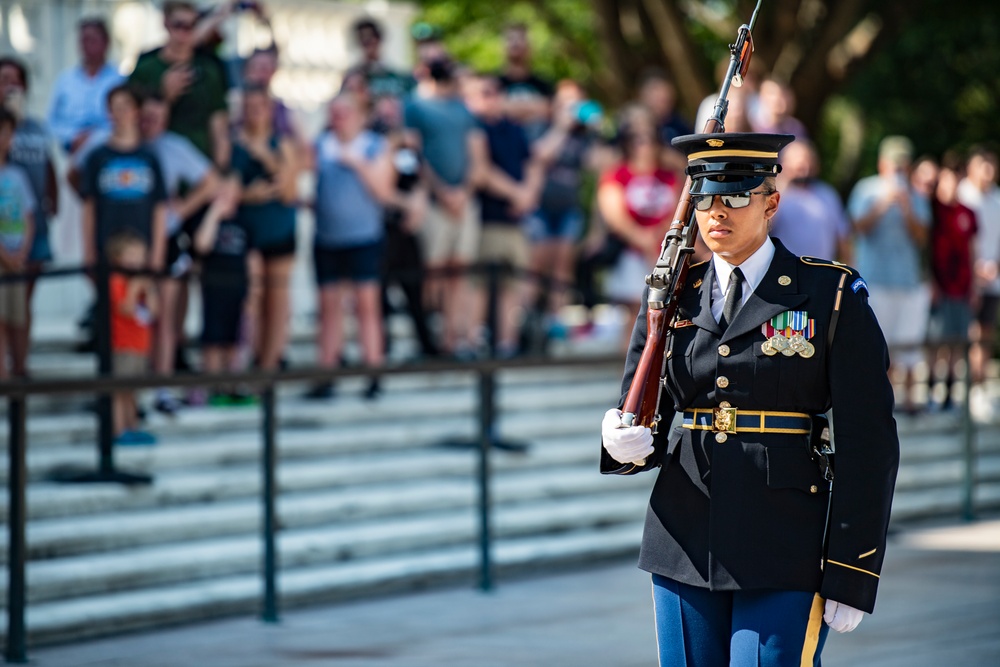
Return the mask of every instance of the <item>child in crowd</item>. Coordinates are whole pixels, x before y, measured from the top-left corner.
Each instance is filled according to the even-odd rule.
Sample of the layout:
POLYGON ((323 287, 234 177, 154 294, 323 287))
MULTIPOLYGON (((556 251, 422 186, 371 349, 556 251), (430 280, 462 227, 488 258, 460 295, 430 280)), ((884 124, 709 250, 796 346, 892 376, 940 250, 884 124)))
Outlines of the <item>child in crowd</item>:
MULTIPOLYGON (((33 243, 35 201, 27 176, 21 167, 8 163, 8 157, 16 124, 15 116, 0 107, 0 277, 22 273, 26 270, 29 253, 33 243)), ((21 378, 26 375, 28 306, 26 282, 0 283, 0 378, 9 377, 6 359, 9 350, 12 374, 21 378)))
MULTIPOLYGON (((249 293, 250 263, 260 260, 253 248, 250 228, 235 217, 241 194, 239 176, 227 178, 197 231, 194 240, 194 250, 202 259, 202 296, 203 312, 202 351, 204 372, 215 373, 235 369, 245 306, 249 293)), ((208 403, 217 406, 241 405, 254 402, 251 397, 232 390, 224 391, 216 387, 208 403)))
MULTIPOLYGON (((111 329, 111 341, 114 375, 118 377, 134 377, 147 374, 151 351, 151 324, 158 306, 151 279, 133 273, 147 268, 147 246, 145 240, 135 231, 124 229, 113 235, 107 243, 106 252, 112 272, 109 281, 109 298, 111 329)), ((138 429, 135 391, 118 391, 113 396, 113 420, 117 445, 138 445, 155 444, 156 436, 138 429)))

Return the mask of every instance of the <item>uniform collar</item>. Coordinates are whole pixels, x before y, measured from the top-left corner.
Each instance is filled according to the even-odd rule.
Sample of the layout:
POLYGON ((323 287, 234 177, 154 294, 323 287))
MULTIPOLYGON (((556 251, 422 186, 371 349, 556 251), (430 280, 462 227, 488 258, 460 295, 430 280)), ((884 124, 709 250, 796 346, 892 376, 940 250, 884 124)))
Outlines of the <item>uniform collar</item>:
MULTIPOLYGON (((765 240, 759 248, 739 266, 750 289, 744 291, 744 303, 751 292, 755 291, 762 281, 770 265, 775 253, 775 247, 769 236, 765 240)), ((713 254, 712 263, 723 297, 727 295, 730 277, 735 266, 730 264, 718 255, 713 254)))
MULTIPOLYGON (((758 327, 778 313, 795 309, 807 300, 807 295, 801 292, 798 276, 799 259, 785 248, 779 241, 769 240, 765 245, 770 247, 768 262, 764 266, 764 272, 757 280, 754 290, 747 296, 743 307, 724 333, 712 315, 711 308, 711 297, 713 282, 716 278, 716 261, 709 262, 702 282, 695 293, 699 304, 692 306, 694 324, 721 337, 721 342, 727 342, 758 327)), ((723 265, 728 266, 730 274, 733 268, 723 261, 723 265)))

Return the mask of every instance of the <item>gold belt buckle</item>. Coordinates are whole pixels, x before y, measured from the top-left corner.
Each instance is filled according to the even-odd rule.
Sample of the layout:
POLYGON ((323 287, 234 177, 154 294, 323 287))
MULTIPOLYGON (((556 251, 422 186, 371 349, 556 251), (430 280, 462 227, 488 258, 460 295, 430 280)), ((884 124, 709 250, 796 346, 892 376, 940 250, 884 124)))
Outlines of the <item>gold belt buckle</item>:
POLYGON ((728 403, 724 403, 719 407, 713 408, 713 430, 717 432, 723 432, 729 434, 737 434, 736 428, 737 408, 731 407, 728 403))

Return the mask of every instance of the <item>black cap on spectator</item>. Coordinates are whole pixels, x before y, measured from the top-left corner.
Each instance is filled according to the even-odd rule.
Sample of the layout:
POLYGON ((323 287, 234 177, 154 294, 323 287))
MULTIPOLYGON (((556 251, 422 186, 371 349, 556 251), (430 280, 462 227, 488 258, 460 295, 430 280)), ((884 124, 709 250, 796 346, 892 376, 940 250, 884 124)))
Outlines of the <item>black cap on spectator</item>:
POLYGON ((418 22, 411 27, 411 37, 418 43, 436 41, 440 41, 443 35, 439 27, 423 22, 418 22))
POLYGON ((433 60, 429 63, 428 68, 429 75, 434 81, 441 82, 447 82, 452 80, 454 76, 454 66, 451 60, 446 58, 441 58, 433 60))

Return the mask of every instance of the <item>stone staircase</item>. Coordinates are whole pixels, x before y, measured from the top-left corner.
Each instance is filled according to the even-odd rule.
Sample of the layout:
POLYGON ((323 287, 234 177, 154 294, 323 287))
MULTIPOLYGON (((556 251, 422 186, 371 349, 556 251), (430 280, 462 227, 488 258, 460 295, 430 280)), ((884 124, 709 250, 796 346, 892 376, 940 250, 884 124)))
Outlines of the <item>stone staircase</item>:
MULTIPOLYGON (((116 449, 120 467, 154 474, 152 486, 62 485, 45 480, 61 467, 94 465, 95 418, 77 408, 81 399, 36 399, 28 407, 28 628, 32 644, 50 643, 257 610, 261 601, 260 410, 254 408, 188 409, 172 421, 152 415, 150 427, 162 438, 156 447, 116 449)), ((301 387, 282 387, 278 400, 280 593, 283 606, 337 600, 443 584, 474 585, 478 566, 477 451, 441 445, 442 441, 474 437, 477 414, 476 378, 461 372, 390 377, 381 399, 360 400, 361 380, 344 380, 334 401, 300 400, 301 387)), ((605 477, 597 473, 599 421, 617 396, 620 368, 506 370, 498 376, 499 434, 530 444, 527 452, 492 452, 495 563, 500 573, 526 572, 636 555, 646 501, 655 476, 605 477)), ((901 420, 902 459, 893 518, 898 521, 959 512, 961 497, 961 442, 957 415, 939 414, 901 420)), ((979 427, 977 501, 981 507, 1000 507, 1000 427, 990 424, 979 427)), ((6 531, 0 543, 0 559, 7 560, 6 531)), ((3 493, 0 514, 7 516, 7 493, 3 493)), ((0 483, 6 485, 8 470, 0 467, 0 483)), ((5 599, 7 581, 0 581, 0 599, 5 599)))

